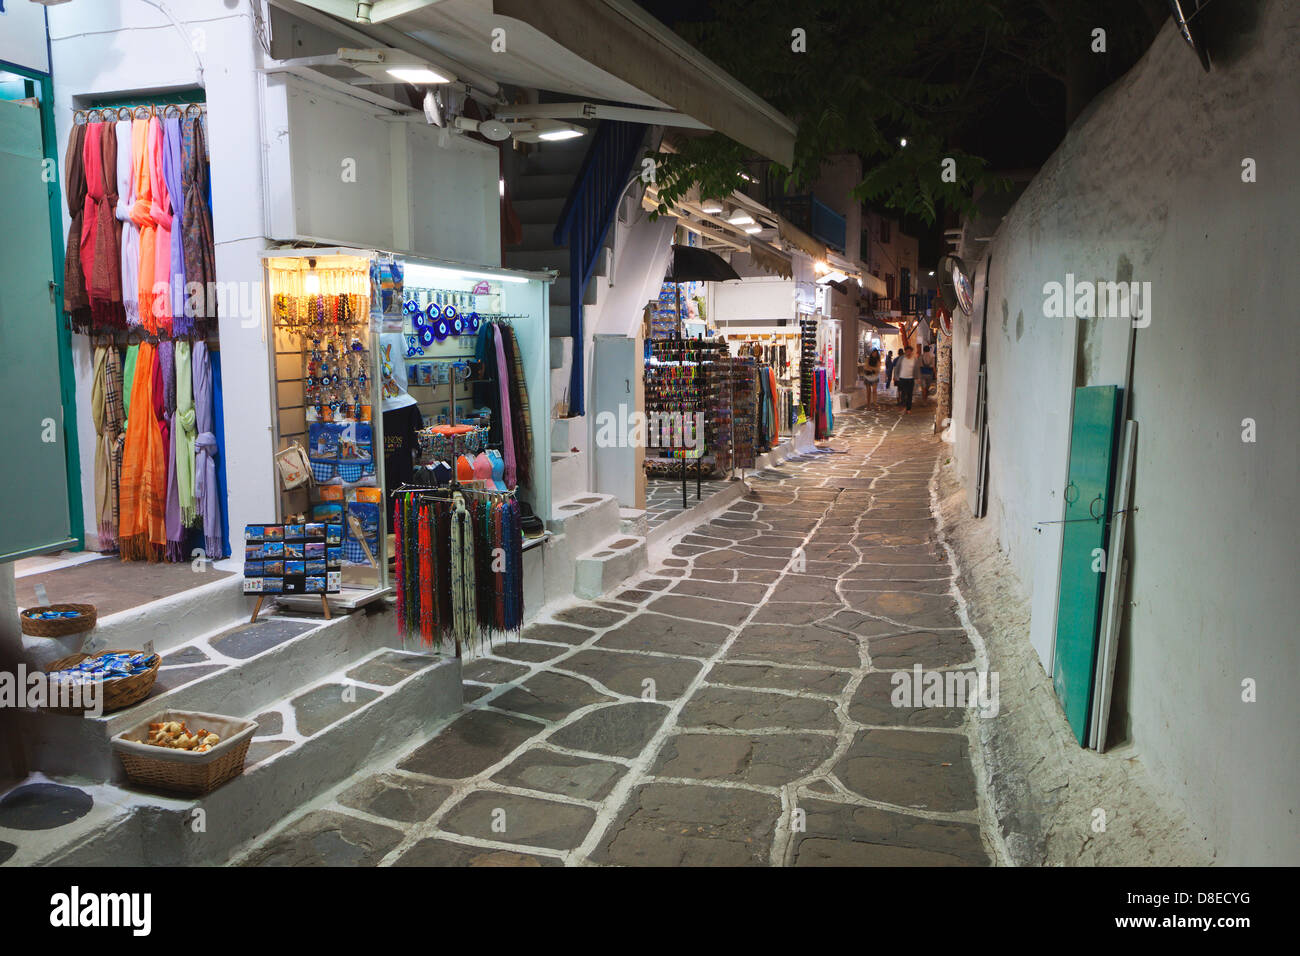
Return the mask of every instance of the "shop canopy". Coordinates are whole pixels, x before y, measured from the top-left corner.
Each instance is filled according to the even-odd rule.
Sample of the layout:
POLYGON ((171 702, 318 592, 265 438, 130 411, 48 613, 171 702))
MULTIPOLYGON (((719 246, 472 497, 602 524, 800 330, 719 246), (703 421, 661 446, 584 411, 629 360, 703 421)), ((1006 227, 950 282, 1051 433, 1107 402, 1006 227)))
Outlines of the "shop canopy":
POLYGON ((563 4, 532 0, 377 0, 359 4, 354 0, 275 0, 278 6, 306 6, 328 13, 384 45, 413 40, 429 52, 431 67, 443 66, 463 79, 490 77, 489 88, 509 84, 654 110, 672 110, 696 122, 675 124, 701 126, 724 134, 764 156, 788 167, 792 165, 796 125, 630 0, 569 0, 563 4))

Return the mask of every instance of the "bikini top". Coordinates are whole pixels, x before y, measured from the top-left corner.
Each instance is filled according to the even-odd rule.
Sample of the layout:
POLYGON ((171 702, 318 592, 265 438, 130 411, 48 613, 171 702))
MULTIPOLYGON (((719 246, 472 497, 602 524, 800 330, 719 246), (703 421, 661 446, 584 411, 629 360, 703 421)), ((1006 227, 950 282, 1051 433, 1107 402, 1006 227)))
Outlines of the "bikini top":
POLYGON ((499 451, 495 449, 488 449, 487 454, 492 467, 491 476, 496 489, 503 491, 508 490, 504 481, 504 470, 505 466, 503 457, 499 451))

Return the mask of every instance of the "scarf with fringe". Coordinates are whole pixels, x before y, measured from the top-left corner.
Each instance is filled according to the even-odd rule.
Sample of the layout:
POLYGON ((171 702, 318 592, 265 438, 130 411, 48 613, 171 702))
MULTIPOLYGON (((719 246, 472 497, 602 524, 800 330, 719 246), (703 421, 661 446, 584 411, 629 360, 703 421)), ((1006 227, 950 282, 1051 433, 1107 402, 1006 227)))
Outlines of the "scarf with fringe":
POLYGON ((166 464, 155 409, 154 381, 158 374, 157 347, 147 342, 138 347, 132 386, 126 439, 123 451, 120 498, 119 550, 124 560, 161 560, 166 542, 164 511, 166 502, 166 464))

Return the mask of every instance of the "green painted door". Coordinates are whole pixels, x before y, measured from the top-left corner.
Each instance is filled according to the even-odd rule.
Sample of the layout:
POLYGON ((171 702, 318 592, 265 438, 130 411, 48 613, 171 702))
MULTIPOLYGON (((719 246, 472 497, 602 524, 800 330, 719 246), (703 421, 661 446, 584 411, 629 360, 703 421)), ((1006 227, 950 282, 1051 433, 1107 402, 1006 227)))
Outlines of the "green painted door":
POLYGON ((0 218, 7 226, 0 231, 0 409, 0 444, 4 461, 0 468, 0 501, 4 502, 5 519, 0 524, 0 560, 67 545, 75 539, 70 519, 59 354, 59 314, 53 302, 55 289, 51 248, 49 196, 50 178, 45 169, 40 108, 34 100, 0 100, 0 218))
POLYGON ((1120 391, 1116 386, 1078 387, 1075 392, 1061 558, 1061 575, 1056 630, 1053 685, 1072 730, 1081 745, 1087 740, 1097 651, 1109 505, 1120 391))

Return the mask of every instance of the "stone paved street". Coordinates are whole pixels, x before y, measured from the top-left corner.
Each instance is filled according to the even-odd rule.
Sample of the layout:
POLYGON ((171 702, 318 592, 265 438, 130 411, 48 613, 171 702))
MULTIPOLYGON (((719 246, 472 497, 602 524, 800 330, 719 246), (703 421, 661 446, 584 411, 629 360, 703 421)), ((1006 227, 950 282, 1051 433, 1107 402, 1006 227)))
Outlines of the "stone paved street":
POLYGON ((890 675, 897 670, 967 670, 977 653, 963 628, 930 504, 930 481, 945 446, 932 435, 929 414, 903 416, 888 408, 841 415, 830 448, 749 478, 751 493, 674 544, 671 555, 607 600, 565 607, 526 628, 522 638, 464 666, 467 709, 434 738, 413 747, 384 772, 342 788, 242 857, 244 864, 543 865, 986 865, 996 861, 992 842, 984 832, 971 750, 975 714, 955 709, 892 706, 890 675))

